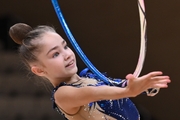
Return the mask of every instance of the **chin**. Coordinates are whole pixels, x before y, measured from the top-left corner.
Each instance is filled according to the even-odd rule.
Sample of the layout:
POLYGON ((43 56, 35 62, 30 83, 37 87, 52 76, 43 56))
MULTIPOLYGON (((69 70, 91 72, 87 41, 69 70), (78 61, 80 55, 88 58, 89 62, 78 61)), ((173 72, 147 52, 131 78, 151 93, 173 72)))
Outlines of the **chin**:
POLYGON ((75 75, 78 71, 77 65, 74 69, 75 75))
POLYGON ((75 67, 69 71, 72 75, 77 74, 78 69, 79 68, 75 67))

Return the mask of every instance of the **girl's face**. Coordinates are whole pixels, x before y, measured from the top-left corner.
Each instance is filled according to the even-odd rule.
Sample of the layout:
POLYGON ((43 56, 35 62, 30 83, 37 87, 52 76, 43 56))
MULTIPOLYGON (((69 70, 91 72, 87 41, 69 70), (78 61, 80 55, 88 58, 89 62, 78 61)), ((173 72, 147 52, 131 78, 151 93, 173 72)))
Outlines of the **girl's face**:
POLYGON ((43 34, 42 40, 40 40, 40 47, 42 47, 41 52, 37 57, 42 62, 43 66, 43 71, 45 71, 48 78, 55 79, 65 79, 73 76, 77 71, 76 60, 75 55, 72 50, 68 47, 66 42, 61 36, 56 33, 50 32, 46 32, 48 33, 43 34))

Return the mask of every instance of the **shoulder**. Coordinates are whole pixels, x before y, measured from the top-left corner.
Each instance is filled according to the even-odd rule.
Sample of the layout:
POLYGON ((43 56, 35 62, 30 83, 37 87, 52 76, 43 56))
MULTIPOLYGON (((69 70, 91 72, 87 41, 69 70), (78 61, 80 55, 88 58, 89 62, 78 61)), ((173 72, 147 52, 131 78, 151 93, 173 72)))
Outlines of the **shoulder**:
POLYGON ((71 110, 69 109, 73 109, 77 107, 79 106, 77 106, 72 104, 72 100, 73 101, 75 96, 77 95, 75 94, 78 94, 77 90, 78 88, 70 86, 63 86, 61 87, 60 87, 55 91, 54 96, 54 101, 56 105, 69 113, 72 113, 67 111, 71 110))
POLYGON ((86 78, 82 77, 81 80, 78 81, 70 84, 64 84, 59 86, 55 88, 54 93, 54 97, 57 98, 57 97, 59 98, 63 97, 63 98, 67 97, 71 97, 77 94, 76 92, 80 90, 77 90, 82 87, 91 86, 97 86, 95 85, 99 82, 95 79, 90 78, 86 78))
POLYGON ((75 87, 69 86, 62 86, 60 87, 56 90, 54 94, 54 98, 60 100, 58 99, 62 100, 59 98, 69 97, 72 95, 68 95, 72 93, 70 92, 74 92, 72 91, 76 88, 75 87))
POLYGON ((78 88, 70 86, 61 86, 63 87, 59 87, 54 94, 54 101, 58 109, 60 109, 60 111, 67 115, 71 115, 71 116, 76 114, 78 113, 81 106, 78 106, 72 103, 73 100, 74 102, 73 98, 74 100, 75 92, 76 90, 74 89, 78 89, 78 88))

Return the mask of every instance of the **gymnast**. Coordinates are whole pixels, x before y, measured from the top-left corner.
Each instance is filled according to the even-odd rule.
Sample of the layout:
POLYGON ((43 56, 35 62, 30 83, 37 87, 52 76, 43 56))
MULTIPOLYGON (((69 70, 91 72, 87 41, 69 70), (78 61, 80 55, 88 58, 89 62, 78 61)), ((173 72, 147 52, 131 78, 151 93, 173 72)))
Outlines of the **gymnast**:
POLYGON ((162 71, 154 71, 140 77, 136 77, 132 74, 128 74, 125 78, 127 79, 117 79, 109 78, 108 80, 110 84, 107 84, 103 81, 97 78, 96 75, 87 69, 85 69, 78 75, 77 73, 78 69, 76 65, 76 58, 74 53, 67 45, 66 41, 56 32, 54 28, 46 25, 41 25, 33 28, 28 25, 24 23, 17 23, 10 28, 9 33, 12 39, 18 44, 20 44, 19 53, 23 61, 32 73, 43 78, 44 79, 48 79, 49 81, 54 87, 52 94, 52 100, 54 108, 63 115, 66 119, 71 120, 139 120, 140 116, 136 107, 129 98, 138 96, 138 95, 151 88, 167 88, 171 80, 170 80, 169 76, 163 75, 162 71))

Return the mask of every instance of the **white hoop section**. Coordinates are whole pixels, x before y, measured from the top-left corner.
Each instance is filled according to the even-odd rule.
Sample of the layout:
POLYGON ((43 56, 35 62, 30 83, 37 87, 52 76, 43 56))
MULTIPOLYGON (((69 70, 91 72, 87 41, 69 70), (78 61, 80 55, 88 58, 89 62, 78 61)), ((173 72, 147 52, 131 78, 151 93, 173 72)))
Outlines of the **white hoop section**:
MULTIPOLYGON (((144 62, 145 58, 147 45, 146 46, 147 40, 147 23, 146 18, 145 7, 144 0, 138 0, 138 7, 139 11, 140 23, 141 41, 140 50, 138 62, 135 70, 133 74, 136 77, 138 77, 143 67, 144 62)), ((159 91, 161 89, 157 88, 152 88, 151 90, 147 90, 146 92, 148 96, 152 96, 156 95, 159 91)))

